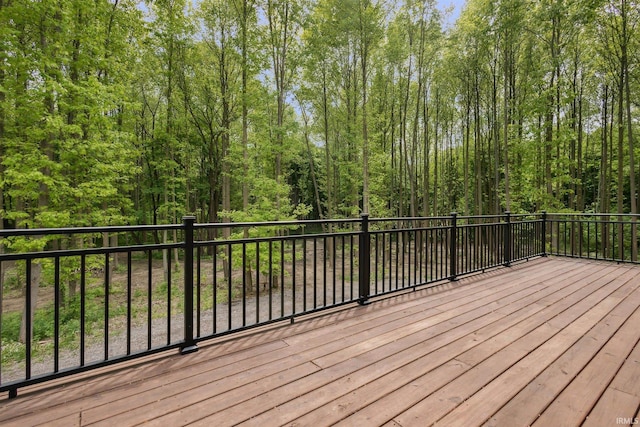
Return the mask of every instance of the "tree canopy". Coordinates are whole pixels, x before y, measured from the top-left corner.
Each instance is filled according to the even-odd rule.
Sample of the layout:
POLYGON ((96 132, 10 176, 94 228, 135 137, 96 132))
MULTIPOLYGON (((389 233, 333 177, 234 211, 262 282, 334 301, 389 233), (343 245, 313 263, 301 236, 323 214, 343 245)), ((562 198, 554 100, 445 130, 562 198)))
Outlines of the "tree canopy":
POLYGON ((444 27, 446 15, 433 0, 153 0, 0 0, 0 211, 4 226, 27 227, 174 223, 186 214, 196 214, 199 222, 350 217, 366 211, 375 216, 425 216, 449 213, 476 214, 554 210, 637 213, 636 166, 640 103, 640 4, 634 0, 468 0, 456 24, 444 27))

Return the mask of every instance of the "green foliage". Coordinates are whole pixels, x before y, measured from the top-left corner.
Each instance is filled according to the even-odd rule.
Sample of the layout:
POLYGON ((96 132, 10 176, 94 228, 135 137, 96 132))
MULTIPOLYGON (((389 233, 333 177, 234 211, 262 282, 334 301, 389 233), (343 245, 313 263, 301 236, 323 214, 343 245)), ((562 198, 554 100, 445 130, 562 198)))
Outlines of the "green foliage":
MULTIPOLYGON (((355 217, 365 208, 365 190, 372 216, 460 213, 485 213, 565 208, 611 210, 611 201, 621 200, 623 210, 631 209, 630 158, 638 129, 635 117, 640 88, 633 74, 638 67, 638 10, 633 2, 572 0, 530 3, 522 0, 469 0, 455 25, 445 29, 443 13, 432 0, 390 2, 367 0, 263 1, 247 0, 191 2, 184 0, 147 1, 144 8, 134 1, 45 0, 38 2, 9 2, 0 9, 0 181, 2 188, 2 218, 11 226, 28 228, 138 223, 177 223, 185 213, 196 213, 199 221, 261 221, 309 216, 355 217), (622 85, 621 72, 630 83, 628 96, 622 85), (617 171, 622 171, 626 182, 618 184, 617 171), (315 206, 296 213, 295 206, 315 206), (625 144, 618 153, 618 135, 625 144)), ((42 250, 52 242, 8 242, 7 250, 42 250)), ((75 268, 64 266, 66 276, 75 268)))
POLYGON ((3 69, 1 86, 6 89, 2 95, 3 107, 14 110, 16 114, 2 114, 2 178, 6 193, 14 203, 5 205, 5 216, 21 227, 53 227, 127 222, 130 203, 127 194, 138 168, 134 163, 138 153, 132 148, 133 136, 123 128, 126 84, 129 73, 125 65, 134 56, 132 38, 136 31, 133 20, 140 15, 132 4, 124 3, 116 7, 104 0, 92 4, 71 0, 58 2, 48 0, 37 3, 16 2, 2 12, 13 35, 3 46, 3 69))
MULTIPOLYGON (((288 185, 279 185, 272 180, 258 177, 251 183, 263 189, 251 202, 248 209, 243 211, 220 212, 222 216, 229 217, 232 222, 257 222, 280 221, 290 221, 306 217, 313 208, 302 203, 295 206, 285 202, 278 204, 278 200, 286 201, 290 190, 288 185)), ((271 244, 264 242, 260 243, 260 261, 258 266, 261 272, 267 274, 270 268, 274 275, 280 274, 281 258, 281 247, 282 243, 278 241, 271 244), (271 248, 271 264, 269 264, 269 248, 271 248)), ((229 236, 233 240, 249 237, 269 237, 285 235, 289 231, 297 230, 300 226, 292 225, 283 226, 277 225, 269 226, 249 227, 245 230, 240 229, 229 236)), ((246 245, 244 265, 255 266, 257 258, 257 249, 255 245, 246 245)), ((241 259, 243 255, 242 245, 232 245, 232 259, 241 259)), ((285 261, 289 260, 291 256, 289 252, 285 251, 285 261)), ((227 260, 227 255, 223 253, 222 258, 227 260)))

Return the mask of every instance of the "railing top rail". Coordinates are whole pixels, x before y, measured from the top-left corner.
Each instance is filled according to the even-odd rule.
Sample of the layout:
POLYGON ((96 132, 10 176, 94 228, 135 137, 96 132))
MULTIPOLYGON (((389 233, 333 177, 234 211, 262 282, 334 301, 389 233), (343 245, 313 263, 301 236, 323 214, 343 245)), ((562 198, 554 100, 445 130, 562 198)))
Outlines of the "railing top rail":
POLYGON ((568 216, 583 217, 623 217, 640 218, 640 214, 624 213, 547 213, 548 217, 568 216))
POLYGON ((450 220, 453 216, 431 216, 429 217, 398 217, 376 218, 370 218, 368 222, 398 222, 402 221, 406 222, 413 221, 429 221, 446 220, 450 220))
POLYGON ((356 236, 361 232, 357 231, 349 231, 347 232, 333 232, 329 234, 317 233, 301 235, 275 236, 252 237, 235 239, 230 239, 200 240, 194 240, 194 244, 198 246, 216 245, 217 246, 231 245, 266 242, 289 241, 301 239, 311 240, 315 238, 316 239, 325 238, 329 236, 335 237, 346 236, 356 236))
POLYGON ((360 223, 362 219, 356 219, 352 218, 350 219, 336 219, 314 220, 295 220, 289 221, 245 222, 210 223, 198 223, 194 224, 194 228, 200 229, 221 228, 261 227, 274 226, 295 226, 331 224, 360 223))
MULTIPOLYGON (((8 229, 0 230, 0 238, 5 238, 19 236, 42 236, 110 233, 153 231, 163 231, 180 230, 184 228, 183 223, 177 224, 149 225, 132 225, 110 226, 47 228, 25 229, 8 229)), ((217 223, 194 223, 194 229, 214 229, 252 227, 277 227, 334 224, 359 224, 363 218, 345 218, 341 219, 299 220, 264 222, 239 222, 217 223)), ((622 213, 547 213, 547 219, 552 220, 562 217, 587 218, 623 218, 640 219, 640 214, 622 213)), ((454 216, 448 215, 446 216, 369 218, 369 223, 398 222, 441 221, 450 221, 454 216)), ((458 220, 467 221, 473 220, 502 219, 508 215, 504 214, 456 216, 458 220)), ((510 214, 511 218, 540 217, 542 213, 537 213, 526 213, 510 214)))
POLYGON ((102 255, 116 253, 153 251, 179 248, 184 247, 184 242, 179 242, 175 243, 148 244, 140 245, 134 245, 111 247, 85 248, 79 249, 56 250, 48 251, 25 252, 7 253, 0 254, 0 261, 12 261, 28 259, 35 259, 69 257, 75 256, 79 257, 93 255, 102 255))
POLYGON ((491 215, 474 215, 462 216, 458 216, 458 219, 490 219, 503 218, 507 216, 506 214, 493 214, 491 215))
POLYGON ((178 230, 183 228, 182 224, 168 224, 164 225, 146 225, 124 226, 111 226, 89 227, 76 227, 54 228, 22 229, 10 229, 0 230, 0 237, 27 236, 63 235, 82 234, 114 233, 121 232, 151 231, 178 230))

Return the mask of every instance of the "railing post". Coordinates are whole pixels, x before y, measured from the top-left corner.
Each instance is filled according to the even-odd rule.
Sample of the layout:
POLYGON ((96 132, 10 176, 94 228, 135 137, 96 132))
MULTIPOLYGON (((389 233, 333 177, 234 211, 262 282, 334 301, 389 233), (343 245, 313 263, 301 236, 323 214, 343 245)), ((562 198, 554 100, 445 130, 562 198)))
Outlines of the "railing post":
POLYGON ((359 236, 359 298, 358 303, 361 305, 365 305, 369 297, 370 287, 370 239, 368 219, 369 215, 365 213, 361 215, 361 232, 359 236))
POLYGON ((184 246, 184 303, 184 343, 181 349, 181 353, 185 354, 197 351, 198 347, 194 339, 193 305, 194 293, 194 274, 193 270, 194 250, 194 230, 195 216, 183 216, 184 237, 185 241, 184 246))
POLYGON ((505 212, 506 217, 504 239, 504 256, 505 260, 504 265, 506 267, 510 267, 511 263, 512 256, 511 252, 512 246, 511 242, 512 238, 511 239, 512 234, 511 221, 511 214, 510 210, 505 212))
POLYGON ((542 255, 543 257, 547 257, 546 247, 547 229, 547 213, 546 211, 542 211, 542 234, 541 238, 542 248, 542 255))
POLYGON ((450 243, 450 272, 449 281, 456 281, 457 279, 457 221, 457 213, 452 211, 451 216, 450 243))

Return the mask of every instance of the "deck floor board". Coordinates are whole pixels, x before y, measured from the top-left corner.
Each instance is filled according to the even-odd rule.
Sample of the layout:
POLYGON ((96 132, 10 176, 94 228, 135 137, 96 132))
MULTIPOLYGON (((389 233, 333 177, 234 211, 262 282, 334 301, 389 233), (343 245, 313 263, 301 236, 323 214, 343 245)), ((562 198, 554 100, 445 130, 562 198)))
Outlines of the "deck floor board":
POLYGON ((77 426, 146 425, 233 425, 262 426, 383 425, 408 427, 414 425, 483 426, 554 425, 615 425, 619 419, 637 417, 640 402, 640 267, 603 262, 556 258, 542 258, 466 277, 433 287, 375 299, 365 307, 355 305, 299 318, 294 324, 281 324, 201 343, 199 351, 185 356, 168 352, 132 362, 22 389, 17 399, 0 400, 0 424, 8 426, 43 425, 77 426))

